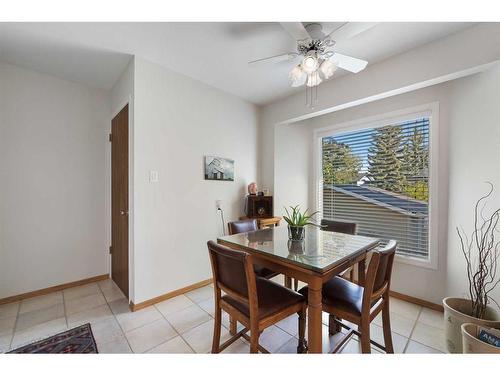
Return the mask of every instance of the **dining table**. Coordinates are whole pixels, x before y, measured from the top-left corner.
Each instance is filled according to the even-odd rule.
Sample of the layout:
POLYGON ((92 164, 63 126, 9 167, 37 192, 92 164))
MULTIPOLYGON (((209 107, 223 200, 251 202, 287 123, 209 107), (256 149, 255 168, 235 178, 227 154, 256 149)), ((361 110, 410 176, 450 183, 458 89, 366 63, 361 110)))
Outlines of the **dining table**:
POLYGON ((380 242, 378 238, 327 231, 312 226, 306 227, 304 239, 300 240, 290 240, 286 226, 268 228, 251 232, 219 237, 217 241, 218 243, 233 249, 245 251, 251 254, 254 264, 260 265, 285 275, 285 285, 290 288, 292 277, 308 284, 308 353, 322 353, 322 284, 339 274, 357 264, 358 270, 357 284, 363 285, 365 276, 365 261, 367 253, 378 246, 380 242))

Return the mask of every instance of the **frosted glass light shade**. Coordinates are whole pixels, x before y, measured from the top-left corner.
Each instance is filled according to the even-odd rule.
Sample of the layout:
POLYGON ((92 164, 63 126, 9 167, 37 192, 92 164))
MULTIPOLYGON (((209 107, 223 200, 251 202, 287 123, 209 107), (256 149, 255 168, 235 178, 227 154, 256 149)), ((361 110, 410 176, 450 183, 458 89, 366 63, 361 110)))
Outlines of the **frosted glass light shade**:
POLYGON ((307 74, 305 73, 300 65, 298 65, 293 68, 289 74, 289 78, 291 86, 293 87, 297 87, 301 86, 305 84, 307 79, 307 74))
POLYGON ((305 72, 310 73, 311 73, 317 70, 318 66, 318 61, 316 57, 311 55, 307 56, 306 56, 302 62, 302 68, 305 72))
POLYGON ((334 73, 337 69, 337 65, 331 60, 329 59, 324 61, 323 61, 319 69, 324 79, 329 79, 334 73))
POLYGON ((322 80, 318 72, 317 71, 308 75, 307 80, 307 86, 310 87, 314 87, 319 85, 322 81, 322 80))

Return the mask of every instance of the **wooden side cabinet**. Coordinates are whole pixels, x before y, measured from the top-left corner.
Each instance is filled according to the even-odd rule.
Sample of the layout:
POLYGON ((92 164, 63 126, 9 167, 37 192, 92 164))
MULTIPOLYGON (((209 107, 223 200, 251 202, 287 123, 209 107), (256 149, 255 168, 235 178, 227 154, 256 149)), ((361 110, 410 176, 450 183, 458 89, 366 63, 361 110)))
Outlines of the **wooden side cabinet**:
MULTIPOLYGON (((259 229, 262 229, 272 227, 279 226, 280 223, 282 219, 281 217, 273 217, 269 218, 255 218, 257 221, 259 229)), ((244 216, 239 218, 240 220, 244 220, 249 219, 248 217, 244 216)))

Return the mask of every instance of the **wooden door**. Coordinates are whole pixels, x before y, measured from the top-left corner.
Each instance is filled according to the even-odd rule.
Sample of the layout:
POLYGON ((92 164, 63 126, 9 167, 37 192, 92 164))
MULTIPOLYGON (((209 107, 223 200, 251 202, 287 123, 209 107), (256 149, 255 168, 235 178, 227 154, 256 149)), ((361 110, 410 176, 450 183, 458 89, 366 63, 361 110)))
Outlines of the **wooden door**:
POLYGON ((129 207, 128 200, 128 126, 128 103, 112 120, 111 146, 112 150, 111 167, 112 185, 112 223, 111 256, 112 279, 128 298, 129 294, 129 285, 128 222, 128 211, 129 207))

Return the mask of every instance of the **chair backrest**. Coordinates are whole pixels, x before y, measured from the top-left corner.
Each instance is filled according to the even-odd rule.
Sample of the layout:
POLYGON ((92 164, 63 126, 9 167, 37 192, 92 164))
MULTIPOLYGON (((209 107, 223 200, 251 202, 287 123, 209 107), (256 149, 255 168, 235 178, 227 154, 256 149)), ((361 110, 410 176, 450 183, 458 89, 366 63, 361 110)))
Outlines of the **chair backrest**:
POLYGON ((397 246, 397 241, 391 240, 382 250, 373 250, 367 272, 363 299, 363 303, 371 301, 372 297, 377 298, 384 293, 389 291, 394 258, 397 246))
POLYGON ((321 229, 327 231, 338 232, 348 234, 356 234, 357 226, 357 224, 353 222, 341 221, 325 219, 321 219, 321 229))
POLYGON ((246 252, 231 249, 227 247, 218 244, 213 241, 208 241, 207 244, 211 261, 214 283, 214 287, 218 293, 221 289, 232 297, 244 303, 251 305, 253 301, 256 305, 256 284, 252 258, 250 254, 246 252))
POLYGON ((256 219, 249 219, 245 220, 242 220, 230 222, 228 224, 229 233, 230 235, 234 234, 250 232, 258 230, 258 226, 257 221, 256 219))

